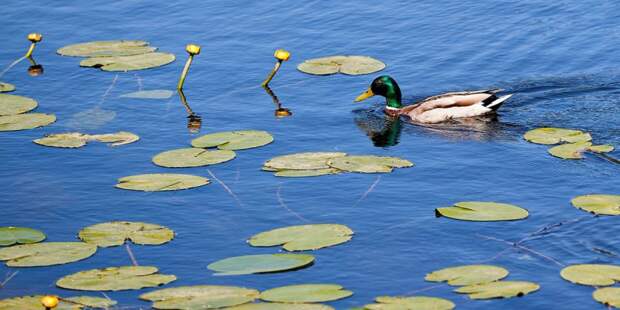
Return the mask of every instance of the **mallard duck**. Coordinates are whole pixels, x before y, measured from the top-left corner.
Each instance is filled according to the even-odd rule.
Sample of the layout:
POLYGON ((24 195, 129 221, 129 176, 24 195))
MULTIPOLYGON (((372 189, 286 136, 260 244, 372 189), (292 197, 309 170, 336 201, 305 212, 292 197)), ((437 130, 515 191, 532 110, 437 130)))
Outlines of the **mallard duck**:
POLYGON ((385 113, 391 116, 407 116, 414 122, 430 124, 431 123, 437 123, 456 118, 460 118, 473 117, 493 113, 500 107, 503 102, 510 98, 512 94, 505 95, 500 97, 496 95, 502 89, 496 89, 445 93, 427 98, 410 105, 403 106, 401 92, 399 86, 392 77, 384 75, 375 79, 367 90, 356 98, 354 102, 359 102, 375 95, 379 95, 386 98, 385 113))

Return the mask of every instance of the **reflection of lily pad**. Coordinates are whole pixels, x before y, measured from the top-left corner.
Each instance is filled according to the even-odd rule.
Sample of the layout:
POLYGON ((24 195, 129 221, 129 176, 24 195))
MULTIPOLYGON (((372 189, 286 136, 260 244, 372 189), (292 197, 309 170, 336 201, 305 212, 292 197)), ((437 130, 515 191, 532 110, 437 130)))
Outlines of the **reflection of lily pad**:
POLYGON ((334 74, 339 72, 344 74, 353 75, 359 75, 368 74, 383 70, 386 65, 382 62, 373 58, 365 56, 330 56, 306 60, 297 66, 297 69, 305 73, 316 75, 327 75, 334 74))
POLYGON ((299 304, 277 303, 249 303, 238 306, 227 308, 225 309, 230 310, 333 310, 335 309, 327 305, 315 304, 299 304))
POLYGON ((616 287, 607 287, 605 288, 601 288, 594 291, 592 295, 595 300, 607 306, 611 306, 616 308, 620 308, 620 288, 616 287))
POLYGON ((620 266, 601 264, 580 264, 568 266, 561 270, 561 277, 570 282, 583 285, 598 286, 607 286, 612 285, 618 281, 620 281, 620 266))
MULTIPOLYGON (((116 301, 105 298, 88 296, 77 296, 79 297, 63 298, 59 298, 59 302, 57 306, 54 310, 78 310, 86 308, 87 309, 107 309, 117 303, 116 301)), ((0 310, 13 310, 17 309, 22 310, 45 310, 45 307, 41 303, 41 299, 45 296, 41 295, 36 295, 32 296, 26 296, 14 297, 0 300, 0 310)))
POLYGON ((584 195, 575 197, 571 201, 574 207, 590 212, 597 214, 612 215, 620 215, 620 195, 591 194, 593 195, 584 195))
POLYGON ((346 156, 346 153, 338 152, 308 152, 304 153, 299 153, 280 156, 275 157, 265 162, 264 166, 272 169, 281 170, 303 170, 326 169, 330 168, 327 162, 331 158, 346 156))
POLYGON ((234 151, 226 150, 217 150, 211 151, 200 148, 183 148, 160 153, 153 157, 153 163, 160 166, 173 168, 188 167, 195 167, 212 165, 229 161, 235 158, 236 154, 234 151))
POLYGON ((167 191, 187 189, 206 185, 210 183, 209 179, 203 177, 183 174, 144 174, 140 175, 135 175, 122 178, 118 180, 117 188, 140 191, 145 191, 149 192, 154 191, 167 191))
POLYGON ((25 267, 46 266, 64 264, 77 261, 82 260, 91 256, 96 252, 97 247, 93 245, 80 242, 46 242, 40 243, 17 245, 10 247, 0 249, 0 260, 5 261, 7 266, 12 267, 25 267))
POLYGON ((89 57, 98 57, 121 56, 137 55, 154 52, 156 48, 148 46, 149 43, 145 41, 135 40, 115 40, 113 41, 96 41, 74 44, 63 47, 57 50, 57 53, 64 56, 89 57))
POLYGON ((55 282, 57 286, 67 289, 91 291, 108 291, 131 290, 149 287, 154 287, 166 284, 177 279, 174 275, 157 274, 158 268, 150 266, 123 266, 119 267, 110 267, 102 269, 95 269, 78 272, 64 277, 55 282))
POLYGON ((135 141, 139 140, 139 136, 129 132, 119 132, 111 134, 90 135, 77 132, 70 132, 68 133, 63 133, 46 135, 45 137, 34 140, 37 144, 51 147, 68 148, 77 148, 86 145, 87 141, 95 140, 106 143, 111 143, 110 146, 118 146, 135 142, 135 141))
POLYGON ((469 294, 469 299, 481 299, 504 298, 508 298, 517 296, 520 297, 528 294, 537 290, 541 287, 538 284, 526 281, 498 281, 461 287, 455 290, 455 292, 469 294))
POLYGON ((343 172, 333 168, 325 169, 303 170, 282 170, 276 171, 275 176, 282 177, 307 177, 320 176, 332 174, 337 174, 343 172))
POLYGON ((314 256, 306 254, 265 254, 263 255, 250 255, 227 258, 210 264, 207 268, 216 272, 216 275, 238 275, 258 273, 277 272, 300 268, 311 264, 314 260, 314 256))
POLYGON ((0 131, 14 131, 32 129, 48 125, 56 121, 56 117, 52 114, 34 113, 27 113, 23 114, 4 116, 0 116, 0 131))
POLYGON ((196 286, 187 286, 163 289, 154 291, 140 295, 140 299, 146 300, 154 302, 152 307, 156 309, 210 309, 227 307, 244 304, 254 301, 260 295, 257 290, 240 287, 230 286, 200 285, 196 286))
POLYGON ((583 159, 583 153, 586 151, 590 151, 598 153, 604 153, 613 151, 614 147, 610 145, 598 145, 594 146, 589 142, 579 142, 577 143, 572 143, 559 145, 551 148, 547 151, 552 155, 564 159, 583 159))
POLYGON ((503 221, 524 219, 529 215, 528 211, 522 208, 510 204, 491 202, 483 202, 473 201, 471 202, 459 202, 450 207, 437 208, 435 211, 437 216, 443 216, 455 219, 469 221, 503 221))
POLYGON ((379 156, 374 156, 370 155, 368 156, 348 156, 332 158, 328 161, 328 165, 333 168, 350 172, 365 173, 386 173, 391 172, 393 168, 413 167, 413 162, 395 157, 379 156))
POLYGON ((0 82, 0 93, 5 92, 10 92, 15 90, 15 86, 12 84, 8 83, 0 82))
POLYGON ((145 245, 158 245, 166 243, 174 238, 174 232, 166 227, 154 224, 139 222, 132 222, 116 221, 97 224, 87 227, 81 230, 78 235, 81 240, 87 243, 94 244, 100 247, 108 247, 122 245, 127 239, 136 244, 145 245))
POLYGON ((261 292, 260 297, 261 300, 272 302, 293 303, 310 303, 325 302, 337 300, 351 296, 354 293, 348 290, 344 290, 342 286, 333 284, 303 284, 301 285, 294 285, 278 287, 261 292))
POLYGON ((5 94, 0 94, 0 116, 7 115, 13 115, 25 113, 32 110, 36 108, 38 104, 36 101, 30 98, 21 96, 5 94))
POLYGON ((440 298, 423 296, 403 297, 380 296, 375 299, 376 303, 365 305, 363 309, 376 310, 450 310, 455 308, 455 304, 446 299, 440 298))
POLYGON ((142 91, 139 91, 125 94, 120 96, 122 98, 128 98, 149 99, 166 99, 170 98, 173 94, 173 91, 169 90, 146 90, 142 91))
POLYGON ((219 149, 226 150, 238 150, 259 147, 270 143, 273 141, 273 137, 266 131, 251 130, 244 130, 242 131, 231 131, 208 134, 195 139, 191 143, 193 147, 200 148, 218 147, 219 149))
POLYGON ((46 238, 45 234, 41 231, 30 228, 24 227, 15 227, 10 226, 6 227, 0 227, 0 246, 8 246, 16 244, 27 244, 36 243, 42 241, 46 238))
POLYGON ((451 267, 435 271, 425 276, 425 280, 433 282, 442 282, 447 281, 448 284, 454 286, 463 286, 468 285, 481 284, 496 281, 504 278, 510 273, 505 269, 500 267, 489 265, 466 265, 464 266, 451 267))
POLYGON ((85 67, 94 67, 99 68, 104 71, 124 71, 143 70, 163 66, 172 62, 175 60, 174 54, 157 52, 144 54, 128 56, 100 57, 94 57, 85 59, 80 62, 80 66, 85 67))
POLYGON ((283 248, 288 251, 295 251, 314 250, 347 242, 352 238, 353 231, 346 226, 337 224, 314 224, 310 225, 301 225, 285 227, 272 230, 253 235, 248 241, 251 246, 261 247, 283 245, 283 248))
POLYGON ((578 130, 559 128, 539 128, 528 131, 524 134, 524 139, 530 142, 540 144, 556 144, 564 142, 572 143, 581 142, 586 142, 591 140, 590 134, 578 130))

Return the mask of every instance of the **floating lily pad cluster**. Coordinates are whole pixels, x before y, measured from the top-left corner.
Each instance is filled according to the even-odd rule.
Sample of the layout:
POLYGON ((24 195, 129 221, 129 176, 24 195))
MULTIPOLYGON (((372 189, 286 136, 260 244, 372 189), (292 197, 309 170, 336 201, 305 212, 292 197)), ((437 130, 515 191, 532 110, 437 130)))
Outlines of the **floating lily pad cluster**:
POLYGON ((525 133, 524 138, 526 140, 533 143, 549 145, 560 144, 549 149, 548 152, 553 156, 564 159, 583 159, 583 153, 587 151, 597 153, 603 153, 612 152, 615 148, 611 145, 593 145, 591 141, 592 137, 589 133, 578 130, 559 128, 536 128, 525 133))
POLYGON ((157 48, 149 46, 149 42, 138 40, 115 40, 111 41, 97 41, 68 45, 57 50, 57 53, 64 56, 83 57, 88 57, 80 62, 80 66, 85 67, 92 67, 99 68, 104 71, 128 71, 148 69, 162 66, 170 63, 175 60, 174 54, 168 53, 156 52, 157 48))
POLYGON ((329 75, 339 73, 350 75, 362 75, 377 72, 382 70, 387 66, 382 62, 369 56, 331 56, 327 57, 317 58, 306 60, 297 66, 298 70, 305 73, 315 75, 329 75))
POLYGON ((118 133, 92 135, 75 132, 62 133, 46 135, 45 137, 37 139, 33 141, 37 144, 45 146, 61 148, 78 148, 86 145, 90 141, 96 141, 104 143, 110 143, 110 146, 119 146, 132 143, 139 140, 139 136, 130 132, 121 132, 116 132, 118 133))
POLYGON ((589 195, 584 195, 575 197, 571 201, 574 207, 594 214, 601 215, 620 215, 620 195, 600 194, 593 194, 589 195))
POLYGON ((48 125, 54 122, 56 119, 55 115, 51 114, 37 113, 27 113, 36 108, 38 104, 35 100, 30 98, 16 95, 0 94, 0 131, 14 131, 32 129, 48 125))
POLYGON ((468 202, 459 202, 450 207, 444 207, 435 209, 435 213, 438 218, 442 216, 454 219, 468 221, 507 221, 525 219, 529 214, 527 210, 511 204, 491 202, 470 201, 468 202))
MULTIPOLYGON (((60 297, 58 306, 54 309, 61 310, 70 310, 93 309, 108 309, 118 303, 113 300, 101 297, 87 296, 77 296, 75 297, 60 297)), ((31 296, 26 296, 14 297, 0 300, 0 309, 5 310, 17 309, 24 310, 42 310, 46 309, 41 304, 41 299, 45 296, 41 295, 35 295, 31 296)))
POLYGON ((579 264, 566 267, 560 273, 561 277, 570 282, 577 284, 596 287, 596 289, 592 295, 595 300, 608 306, 620 308, 620 287, 609 287, 599 288, 602 286, 610 286, 616 284, 620 279, 620 266, 604 264, 579 264))

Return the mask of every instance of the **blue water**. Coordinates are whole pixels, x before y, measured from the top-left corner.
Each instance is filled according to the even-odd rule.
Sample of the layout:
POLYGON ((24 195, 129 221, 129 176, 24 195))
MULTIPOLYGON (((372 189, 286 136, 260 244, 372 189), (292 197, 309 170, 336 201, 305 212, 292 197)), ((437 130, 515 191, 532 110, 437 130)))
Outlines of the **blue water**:
MULTIPOLYGON (((178 232, 175 240, 163 246, 131 246, 138 262, 179 277, 171 286, 206 284, 242 285, 262 290, 282 285, 302 283, 338 283, 356 293, 350 298, 328 304, 339 309, 370 303, 375 296, 420 294, 451 299, 459 309, 557 309, 604 309, 591 298, 592 288, 570 284, 559 277, 561 265, 580 263, 620 263, 619 218, 591 216, 570 206, 571 197, 591 193, 620 194, 619 166, 594 156, 582 161, 564 161, 547 155, 546 147, 522 141, 524 131, 545 125, 589 130, 597 142, 620 145, 620 77, 618 49, 620 41, 620 3, 616 1, 281 1, 41 1, 4 1, 0 21, 0 63, 4 67, 27 51, 26 33, 37 31, 45 35, 35 52, 35 60, 44 66, 44 74, 34 78, 27 74, 28 63, 23 61, 0 78, 17 86, 15 93, 39 100, 38 112, 57 114, 58 122, 36 130, 0 133, 0 226, 27 226, 44 230, 50 242, 75 240, 77 232, 87 225, 114 220, 144 221, 165 225, 178 232), (480 120, 429 127, 385 123, 379 98, 359 104, 351 102, 378 75, 310 77, 295 70, 296 64, 305 59, 336 54, 359 54, 377 57, 388 65, 384 72, 397 79, 406 99, 448 91, 500 87, 516 95, 502 107, 496 120, 480 120), (275 142, 265 147, 238 152, 236 160, 207 168, 236 194, 240 204, 217 182, 201 188, 178 192, 144 193, 114 189, 117 178, 140 173, 179 172, 210 177, 206 168, 167 169, 154 166, 149 159, 159 152, 183 147, 200 134, 235 129, 261 129, 273 133, 275 142), (214 278, 206 265, 229 256, 278 252, 276 248, 250 248, 244 241, 256 232, 305 222, 346 224, 357 233, 350 243, 313 252, 316 264, 294 272, 214 278), (336 150, 350 153, 398 156, 416 162, 416 167, 384 175, 347 174, 315 178, 281 179, 259 170, 262 162, 274 156, 295 152, 336 150), (57 56, 54 50, 71 43, 108 39, 144 39, 163 51, 175 53, 178 61, 158 69, 118 74, 78 67, 79 59, 57 56), (509 268, 509 279, 535 281, 542 289, 519 299, 475 301, 423 280, 425 274, 444 267, 485 262, 509 268), (523 221, 491 223, 463 222, 434 217, 434 208, 465 200, 486 200, 512 203, 528 209, 531 217, 523 221), (163 102, 118 98, 123 94, 141 89, 173 89, 186 57, 184 47, 188 42, 202 45, 202 53, 196 57, 185 87, 189 104, 202 118, 202 129, 198 135, 187 130, 187 115, 177 96, 163 102), (89 133, 131 131, 142 137, 138 143, 116 148, 94 143, 77 150, 46 148, 30 142, 46 134, 77 130, 89 133), (293 52, 270 86, 293 116, 275 119, 273 102, 259 85, 274 64, 273 51, 281 47, 293 52), (547 225, 574 220, 522 243, 546 258, 483 236, 516 241, 547 225)), ((31 294, 80 295, 54 286, 56 279, 79 270, 132 264, 123 246, 99 250, 94 257, 76 263, 40 268, 13 269, 0 265, 0 282, 5 274, 20 271, 0 291, 0 298, 31 294)), ((124 307, 149 307, 136 297, 149 289, 108 293, 124 307)))

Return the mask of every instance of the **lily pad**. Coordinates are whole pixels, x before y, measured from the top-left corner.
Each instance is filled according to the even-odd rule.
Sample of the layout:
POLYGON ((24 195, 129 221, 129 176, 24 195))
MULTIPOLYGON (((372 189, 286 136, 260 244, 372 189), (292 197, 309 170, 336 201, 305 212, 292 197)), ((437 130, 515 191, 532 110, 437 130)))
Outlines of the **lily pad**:
POLYGON ((12 84, 8 83, 0 82, 0 93, 5 92, 10 92, 15 90, 15 86, 12 84))
POLYGON ((346 156, 348 154, 341 152, 307 152, 303 153, 298 153, 280 156, 275 157, 265 162, 263 166, 277 170, 304 170, 327 169, 331 167, 327 163, 328 160, 333 158, 346 156))
POLYGON ((568 266, 561 270, 561 277, 570 282, 583 285, 596 286, 607 286, 612 285, 618 281, 620 281, 620 266, 601 264, 580 264, 568 266))
POLYGON ((79 308, 80 306, 87 307, 88 310, 92 308, 97 309, 107 309, 117 304, 116 300, 112 300, 107 298, 88 296, 76 296, 78 297, 62 298, 60 303, 67 303, 72 304, 75 308, 76 304, 79 308))
POLYGON ((38 106, 37 102, 31 98, 15 95, 4 94, 0 94, 0 116, 11 115, 15 115, 25 113, 34 109, 38 106))
POLYGON ((314 256, 306 254, 264 254, 262 255, 250 255, 227 258, 210 264, 207 268, 216 272, 216 275, 239 275, 259 273, 265 273, 286 271, 303 267, 313 263, 314 256))
POLYGON ((384 63, 378 60, 371 57, 363 56, 349 56, 342 64, 340 67, 340 73, 348 75, 362 75, 374 73, 383 70, 386 66, 384 63))
POLYGON ((120 178, 116 187, 122 189, 151 192, 154 191, 167 191, 187 189, 206 185, 210 183, 209 179, 203 177, 183 174, 144 174, 140 175, 136 175, 120 178))
POLYGON ((264 291, 260 293, 260 299, 266 301, 272 302, 293 303, 313 303, 333 301, 345 298, 350 296, 354 293, 348 290, 344 290, 342 286, 333 284, 304 284, 300 285, 294 285, 278 287, 264 291))
POLYGON ((345 225, 333 224, 313 224, 309 225, 301 225, 285 227, 272 230, 253 235, 248 241, 251 246, 261 247, 283 245, 283 248, 288 251, 297 251, 314 250, 331 246, 347 242, 352 238, 353 231, 345 225))
POLYGON ((594 146, 589 142, 579 142, 577 143, 572 143, 559 145, 551 148, 547 151, 552 155, 564 159, 583 159, 583 153, 586 151, 590 151, 598 153, 604 153, 613 151, 614 147, 610 145, 598 145, 594 146))
POLYGON ((110 134, 90 135, 77 132, 71 132, 67 133, 51 134, 39 139, 32 141, 38 144, 51 147, 68 148, 78 148, 86 145, 88 141, 94 140, 106 143, 111 143, 110 146, 118 146, 135 142, 135 141, 139 140, 139 136, 129 132, 121 132, 110 134))
POLYGON ((78 272, 61 278, 55 284, 62 288, 68 289, 90 291, 109 291, 132 290, 163 285, 176 280, 176 276, 172 275, 158 274, 158 268, 150 266, 123 266, 119 267, 110 267, 102 269, 95 269, 78 272))
MULTIPOLYGON (((77 310, 86 308, 89 309, 106 309, 116 304, 116 301, 100 297, 84 296, 77 296, 79 297, 63 298, 59 298, 58 306, 53 309, 56 310, 77 310)), ((26 296, 14 297, 0 300, 0 310, 45 310, 45 307, 41 303, 41 298, 45 297, 42 295, 35 295, 33 296, 26 296)))
POLYGON ((574 207, 593 213, 597 214, 608 215, 620 215, 620 195, 593 194, 591 195, 584 195, 575 197, 571 201, 574 207))
POLYGON ((537 290, 541 287, 538 284, 526 281, 497 281, 488 283, 465 286, 456 289, 455 292, 469 294, 469 299, 483 299, 502 298, 521 297, 537 290))
POLYGON ((235 306, 251 302, 258 298, 259 294, 257 290, 240 287, 230 286, 200 285, 196 286, 187 286, 163 289, 154 291, 140 295, 140 299, 146 300, 154 302, 152 307, 156 309, 211 309, 235 306))
POLYGON ((556 144, 565 142, 569 143, 584 142, 590 141, 592 139, 589 133, 583 132, 579 130, 546 127, 544 128, 539 128, 531 130, 525 133, 524 139, 530 142, 540 144, 556 144))
POLYGON ((93 255, 96 251, 97 247, 93 245, 80 242, 43 242, 45 243, 23 244, 0 249, 0 260, 5 261, 7 266, 12 267, 27 267, 46 266, 64 264, 85 259, 93 255))
POLYGON ((450 310, 455 308, 455 304, 448 300, 442 298, 422 296, 402 297, 380 296, 375 299, 376 303, 365 305, 363 309, 376 310, 450 310))
POLYGON ((128 132, 121 131, 116 133, 106 134, 89 135, 88 138, 90 140, 95 140, 104 143, 108 143, 114 147, 132 143, 137 141, 140 139, 138 135, 128 132))
POLYGON ((368 74, 380 71, 385 68, 385 64, 382 62, 373 58, 365 56, 330 56, 328 57, 324 57, 306 60, 297 66, 297 69, 302 72, 315 75, 327 75, 339 73, 350 75, 359 75, 368 74))
POLYGON ((153 163, 159 166, 174 168, 189 167, 197 167, 217 164, 229 161, 235 158, 237 154, 233 151, 227 150, 217 150, 211 151, 200 148, 183 148, 174 150, 162 152, 153 157, 153 163))
POLYGON ((40 231, 31 228, 23 227, 15 227, 10 226, 6 227, 0 227, 0 246, 8 246, 16 244, 28 244, 37 243, 44 240, 46 237, 44 233, 40 231))
POLYGON ((127 239, 136 244, 145 245, 160 245, 168 242, 174 238, 174 232, 166 227, 154 224, 139 222, 114 221, 92 225, 81 230, 78 235, 81 240, 87 243, 94 244, 100 247, 108 247, 122 245, 127 239))
POLYGON ((616 308, 620 308, 620 288, 616 287, 607 287, 605 288, 601 288, 594 291, 592 295, 595 300, 607 306, 611 306, 616 308))
POLYGON ((147 46, 150 44, 146 41, 134 40, 114 40, 112 41, 96 41, 74 44, 63 47, 57 50, 57 53, 64 56, 85 57, 100 57, 123 56, 137 55, 154 52, 158 48, 147 46))
POLYGON ((379 156, 374 156, 370 155, 368 156, 348 156, 332 158, 327 163, 330 167, 349 172, 366 173, 389 173, 395 168, 413 167, 413 163, 407 160, 395 157, 379 156))
POLYGON ((469 202, 459 202, 450 207, 445 207, 434 209, 437 217, 443 216, 458 220, 473 221, 501 221, 518 220, 526 218, 529 214, 527 210, 514 205, 502 203, 490 202, 484 202, 473 201, 469 202))
POLYGON ((27 113, 25 114, 12 115, 4 116, 0 116, 0 131, 16 131, 23 130, 32 129, 48 125, 56 121, 56 117, 52 114, 34 113, 27 113))
POLYGON ((173 96, 173 91, 169 90, 142 90, 144 91, 139 91, 125 94, 120 96, 122 98, 127 98, 148 99, 167 99, 173 96))
POLYGON ((145 54, 128 56, 98 57, 94 57, 85 59, 80 62, 80 66, 85 67, 94 67, 99 68, 104 71, 128 71, 149 69, 166 65, 174 61, 176 55, 168 53, 154 52, 145 54))
POLYGON ((208 134, 192 140, 191 145, 197 148, 203 148, 216 147, 222 150, 239 150, 253 148, 267 145, 273 141, 273 137, 267 131, 249 130, 245 130, 241 131, 230 131, 208 134))
POLYGON ((337 169, 331 168, 326 169, 304 170, 282 170, 276 171, 275 176, 282 177, 307 177, 320 176, 332 174, 338 174, 343 171, 337 169))
POLYGON ((487 283, 499 280, 505 278, 509 273, 507 270, 501 267, 490 265, 466 265, 462 266, 452 267, 435 271, 425 276, 425 281, 438 282, 442 282, 447 281, 448 284, 452 286, 462 286, 487 283))
POLYGON ((226 308, 228 310, 333 310, 335 309, 327 305, 315 304, 299 304, 277 303, 248 303, 243 305, 226 308))

